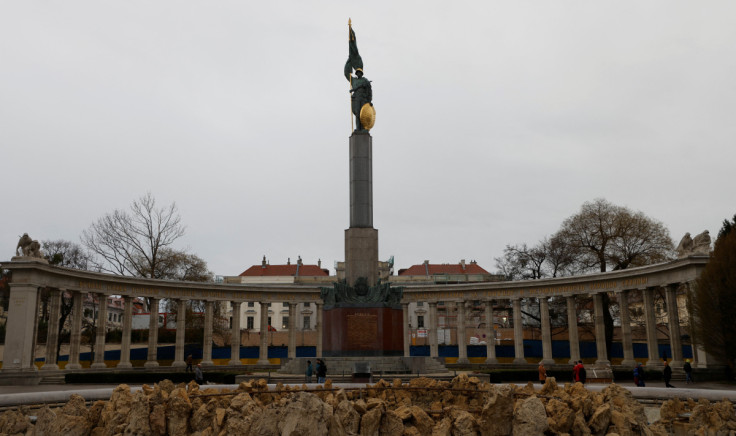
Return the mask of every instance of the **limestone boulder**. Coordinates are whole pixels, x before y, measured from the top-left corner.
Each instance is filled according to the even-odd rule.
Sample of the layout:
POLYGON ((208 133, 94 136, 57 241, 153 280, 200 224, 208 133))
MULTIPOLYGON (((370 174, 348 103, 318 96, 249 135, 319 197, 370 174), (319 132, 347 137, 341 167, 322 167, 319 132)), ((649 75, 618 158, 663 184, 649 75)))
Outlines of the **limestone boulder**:
POLYGON ((388 410, 382 415, 379 431, 380 436, 402 436, 404 429, 403 421, 393 410, 388 410))
POLYGON ((226 434, 236 434, 245 435, 250 434, 251 424, 260 410, 260 408, 250 394, 244 392, 239 394, 232 398, 230 405, 224 414, 224 425, 220 424, 226 434))
POLYGON ((0 414, 0 434, 15 435, 20 435, 25 434, 30 424, 29 418, 19 411, 14 411, 10 410, 0 414))
POLYGON ((346 434, 358 434, 361 417, 351 402, 346 399, 341 401, 334 410, 334 416, 340 423, 341 427, 346 434))
POLYGON ((129 416, 128 423, 124 431, 124 435, 129 436, 149 436, 153 434, 150 423, 150 408, 149 397, 142 391, 137 391, 133 396, 129 416))
POLYGON ((192 407, 191 402, 188 396, 186 389, 180 387, 174 389, 169 396, 166 412, 166 426, 169 435, 186 435, 190 434, 188 422, 192 407))
POLYGON ((532 396, 522 400, 518 401, 514 409, 513 420, 513 429, 512 434, 515 436, 541 436, 548 428, 546 412, 543 402, 537 396, 532 396))
POLYGON ((360 436, 378 436, 379 434, 380 427, 383 414, 383 407, 375 407, 366 412, 361 418, 360 423, 360 436))
POLYGON ((593 414, 588 423, 588 425, 592 433, 597 434, 604 434, 608 428, 610 424, 611 420, 611 412, 612 412, 610 403, 606 403, 598 407, 593 414))
POLYGON ((569 433, 572 428, 575 421, 575 413, 566 403, 555 398, 551 398, 547 403, 545 407, 549 428, 554 431, 562 434, 569 433))
POLYGON ((479 428, 481 436, 506 436, 511 434, 513 421, 514 409, 514 404, 513 389, 509 386, 500 386, 492 385, 489 391, 487 399, 481 411, 479 423, 479 428))
POLYGON ((105 405, 101 413, 100 420, 97 426, 104 429, 103 434, 111 436, 123 433, 129 422, 129 416, 133 402, 133 398, 128 385, 122 384, 114 389, 109 401, 105 405))
POLYGON ((298 392, 286 400, 284 404, 272 404, 255 415, 248 434, 261 436, 274 435, 327 435, 333 412, 332 407, 313 394, 304 392, 298 392))
POLYGON ((450 415, 452 420, 452 432, 453 436, 476 436, 479 434, 478 427, 478 423, 473 415, 468 412, 469 411, 458 409, 453 409, 450 415))

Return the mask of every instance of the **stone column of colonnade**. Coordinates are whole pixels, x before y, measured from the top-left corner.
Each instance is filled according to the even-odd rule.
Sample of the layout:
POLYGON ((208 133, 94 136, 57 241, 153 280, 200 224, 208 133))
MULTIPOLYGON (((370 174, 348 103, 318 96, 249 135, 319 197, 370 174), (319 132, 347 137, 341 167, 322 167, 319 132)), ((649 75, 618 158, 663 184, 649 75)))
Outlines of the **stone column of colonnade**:
POLYGON ((214 318, 214 301, 205 301, 205 314, 203 340, 203 354, 202 361, 199 363, 204 367, 213 366, 212 355, 213 328, 214 318))
POLYGON ((150 314, 149 323, 148 341, 147 360, 144 364, 144 368, 154 368, 159 366, 157 359, 158 333, 159 303, 161 299, 155 298, 150 298, 150 306, 149 310, 150 314))
POLYGON ((58 322, 60 314, 61 301, 63 290, 57 289, 50 289, 48 297, 49 303, 49 321, 47 329, 47 337, 45 357, 45 362, 41 369, 44 370, 58 370, 59 368, 57 364, 57 348, 59 336, 58 333, 58 322))
POLYGON ((315 302, 316 308, 316 314, 317 318, 316 325, 317 332, 316 345, 316 358, 322 358, 323 338, 323 301, 319 301, 315 302))
POLYGON ((117 368, 125 369, 133 367, 130 361, 131 340, 132 320, 132 303, 133 297, 129 296, 123 296, 124 309, 123 318, 123 329, 121 341, 121 351, 119 363, 117 364, 117 368))
POLYGON ((547 365, 551 365, 555 363, 552 351, 551 330, 548 297, 539 297, 542 338, 543 357, 541 363, 547 365))
POLYGON ((603 300, 603 293, 596 293, 594 296, 594 313, 595 331, 597 354, 597 359, 595 362, 596 365, 610 365, 610 361, 608 359, 606 345, 603 300))
POLYGON ((66 369, 81 369, 80 362, 79 364, 81 336, 81 330, 83 313, 82 302, 82 294, 77 291, 73 291, 72 296, 72 320, 70 336, 70 344, 69 361, 65 368, 66 369))
POLYGON ((485 362, 487 364, 498 364, 498 361, 496 357, 496 351, 495 347, 496 343, 495 338, 495 333, 493 317, 493 300, 487 300, 485 304, 486 333, 486 350, 487 358, 485 362))
MULTIPOLYGON (((240 321, 241 302, 231 301, 232 309, 231 341, 231 356, 228 365, 242 365, 240 358, 240 347, 241 343, 240 326, 241 328, 240 321)), ((263 314, 264 311, 264 306, 262 303, 261 308, 263 314)), ((264 336, 262 328, 261 333, 261 337, 264 336)))
POLYGON ((580 360, 580 353, 578 329, 575 297, 574 295, 566 296, 568 323, 569 344, 570 350, 570 359, 568 363, 573 365, 580 360))
POLYGON ((101 369, 107 367, 104 360, 105 348, 105 341, 107 317, 107 295, 99 293, 96 294, 98 301, 98 311, 96 331, 95 351, 94 356, 94 362, 91 366, 92 369, 101 369))
POLYGON ((654 306, 653 295, 654 289, 650 288, 646 288, 641 290, 645 316, 645 323, 647 336, 648 356, 647 367, 654 368, 659 368, 664 367, 660 359, 656 329, 656 320, 654 310, 654 306))
POLYGON ((680 330, 679 325, 679 313, 677 303, 676 293, 680 285, 678 283, 673 285, 668 285, 665 289, 666 302, 668 318, 668 323, 670 338, 670 343, 672 362, 671 360, 670 365, 674 369, 682 368, 683 364, 682 347, 680 330))
POLYGON ((268 357, 268 311, 268 303, 264 302, 260 302, 260 312, 261 316, 260 325, 260 341, 259 358, 256 364, 262 365, 266 365, 270 364, 268 357))
POLYGON ((437 301, 434 302, 429 302, 429 324, 430 328, 428 334, 429 337, 430 355, 431 358, 438 358, 438 330, 437 307, 437 301))
POLYGON ((457 316, 457 333, 458 355, 457 363, 461 364, 465 364, 469 363, 467 356, 466 322, 465 317, 465 300, 456 302, 457 316))
POLYGON ((636 363, 634 358, 630 316, 629 305, 629 290, 623 290, 618 292, 618 296, 620 312, 622 336, 623 358, 621 365, 633 367, 636 363))
POLYGON ((186 316, 186 300, 182 299, 177 299, 177 305, 175 351, 175 358, 172 364, 172 367, 186 367, 186 363, 184 359, 185 347, 186 316))
POLYGON ((296 358, 296 328, 295 330, 296 322, 296 311, 297 303, 291 302, 289 304, 289 322, 288 326, 289 330, 288 335, 288 352, 287 356, 290 360, 296 358))
POLYGON ((402 331, 404 340, 403 339, 404 349, 404 357, 410 357, 411 337, 411 332, 409 326, 409 318, 408 307, 409 303, 403 301, 402 306, 402 317, 403 327, 402 331))
POLYGON ((524 359, 523 336, 523 330, 521 308, 521 302, 520 298, 513 298, 512 300, 513 310, 514 338, 515 358, 513 362, 515 364, 527 364, 525 357, 524 359))

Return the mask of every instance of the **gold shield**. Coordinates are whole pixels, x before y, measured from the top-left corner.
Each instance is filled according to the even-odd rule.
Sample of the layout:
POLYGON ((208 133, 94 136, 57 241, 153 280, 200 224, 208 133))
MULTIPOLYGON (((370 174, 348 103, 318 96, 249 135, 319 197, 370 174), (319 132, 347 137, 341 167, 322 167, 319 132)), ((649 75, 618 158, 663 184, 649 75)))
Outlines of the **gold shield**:
POLYGON ((360 119, 363 129, 369 130, 373 127, 375 123, 376 113, 374 108, 371 104, 367 103, 362 106, 360 113, 360 119))

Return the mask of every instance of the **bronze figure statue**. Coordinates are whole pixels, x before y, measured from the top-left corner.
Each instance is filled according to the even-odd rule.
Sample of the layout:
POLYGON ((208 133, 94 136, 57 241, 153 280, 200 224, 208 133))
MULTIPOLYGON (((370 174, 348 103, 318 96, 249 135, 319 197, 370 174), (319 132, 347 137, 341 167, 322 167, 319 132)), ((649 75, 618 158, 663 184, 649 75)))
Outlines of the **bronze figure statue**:
POLYGON ((355 34, 352 28, 349 19, 349 56, 344 69, 344 74, 346 78, 350 83, 351 103, 352 112, 355 116, 356 127, 355 133, 365 133, 373 127, 375 120, 375 112, 372 102, 372 91, 371 82, 363 75, 363 62, 358 50, 355 34), (355 76, 352 75, 355 70, 355 76))

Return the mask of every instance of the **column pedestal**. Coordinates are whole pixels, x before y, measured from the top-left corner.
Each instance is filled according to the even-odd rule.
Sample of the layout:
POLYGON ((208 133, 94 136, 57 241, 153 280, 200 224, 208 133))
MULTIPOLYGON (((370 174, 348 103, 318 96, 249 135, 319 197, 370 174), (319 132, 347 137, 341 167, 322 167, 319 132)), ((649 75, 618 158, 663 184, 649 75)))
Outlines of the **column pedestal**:
POLYGON ((108 368, 104 361, 105 347, 106 326, 107 318, 107 296, 103 294, 97 294, 98 302, 98 311, 96 337, 94 358, 94 362, 91 366, 92 369, 101 369, 108 368))
POLYGON ((628 366, 633 368, 636 364, 633 353, 633 346, 628 296, 630 291, 624 290, 618 294, 621 320, 622 339, 623 353, 624 357, 621 363, 622 366, 628 366))
POLYGON ((566 299, 567 306, 568 324, 569 343, 570 351, 570 359, 569 364, 575 365, 580 359, 580 354, 578 330, 575 296, 567 296, 566 299))
POLYGON ((526 364, 527 362, 524 357, 523 338, 523 328, 521 312, 521 302, 518 298, 512 300, 513 308, 514 337, 515 358, 513 362, 515 364, 526 364))
POLYGON ((81 366, 79 362, 80 353, 81 333, 83 313, 82 304, 82 294, 77 291, 73 291, 72 298, 72 322, 70 334, 70 343, 69 362, 65 367, 65 369, 74 370, 81 369, 81 366))
POLYGON ((149 312, 150 312, 149 325, 148 350, 147 360, 144 364, 144 368, 154 368, 159 366, 157 359, 158 326, 159 308, 159 299, 155 298, 151 298, 149 312))
POLYGON ((546 297, 539 297, 540 306, 541 324, 542 335, 543 357, 541 362, 545 365, 551 365, 555 364, 552 353, 551 331, 549 309, 548 301, 546 297))
POLYGON ((457 364, 467 364, 470 362, 467 358, 466 334, 465 321, 465 301, 461 301, 456 303, 457 313, 457 337, 458 353, 458 357, 457 364))
POLYGON ((204 367, 214 366, 214 362, 212 360, 212 349, 214 314, 214 301, 205 301, 205 321, 203 339, 203 358, 200 364, 204 367))
POLYGON ((120 360, 116 367, 122 369, 129 369, 133 367, 130 361, 131 338, 132 322, 132 297, 128 296, 123 297, 124 304, 123 325, 123 329, 121 341, 121 353, 120 360))
POLYGON ((180 299, 177 303, 176 339, 175 348, 175 359, 171 366, 174 367, 181 368, 187 366, 187 365, 184 359, 185 349, 185 340, 186 318, 186 301, 180 299))
POLYGON ((496 345, 494 324, 493 315, 493 299, 486 302, 485 312, 486 324, 486 353, 487 355, 486 364, 498 364, 498 361, 496 357, 496 345))
POLYGON ((53 289, 49 291, 49 318, 47 329, 47 338, 45 360, 42 370, 58 370, 57 358, 58 332, 59 332, 58 327, 59 322, 62 291, 57 289, 53 289))
POLYGON ((260 322, 260 338, 259 359, 256 364, 262 365, 266 365, 270 364, 268 357, 268 334, 269 336, 268 327, 268 304, 265 302, 260 302, 261 319, 260 322))

